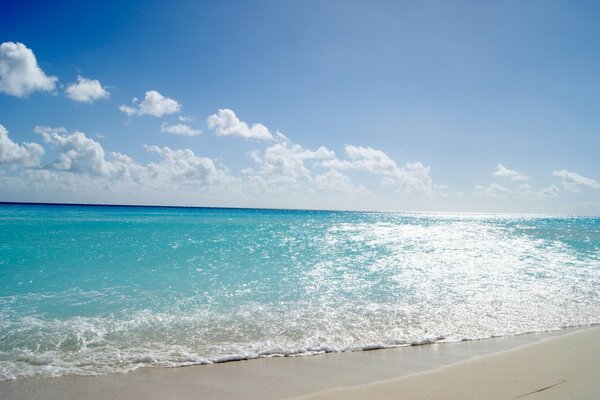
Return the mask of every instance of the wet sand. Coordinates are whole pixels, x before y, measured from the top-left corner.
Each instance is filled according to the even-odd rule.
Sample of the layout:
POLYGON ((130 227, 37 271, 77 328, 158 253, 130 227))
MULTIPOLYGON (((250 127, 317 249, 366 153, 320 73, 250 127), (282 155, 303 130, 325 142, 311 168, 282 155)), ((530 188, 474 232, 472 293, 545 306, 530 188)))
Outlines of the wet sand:
POLYGON ((281 399, 296 398, 321 400, 378 398, 383 399, 564 399, 599 399, 600 393, 600 327, 550 334, 534 334, 514 337, 456 343, 447 343, 351 353, 328 354, 317 356, 261 359, 210 365, 175 368, 144 368, 130 373, 88 377, 82 376, 71 376, 56 378, 34 378, 0 382, 0 399, 65 399, 145 399, 281 399))

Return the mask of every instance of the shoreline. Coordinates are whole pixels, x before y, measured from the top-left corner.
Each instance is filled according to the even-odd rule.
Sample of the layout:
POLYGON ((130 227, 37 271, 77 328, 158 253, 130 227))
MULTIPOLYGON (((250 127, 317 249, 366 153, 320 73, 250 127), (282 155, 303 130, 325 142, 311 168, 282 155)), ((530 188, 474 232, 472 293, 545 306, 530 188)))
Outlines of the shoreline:
MULTIPOLYGON (((394 398, 398 385, 412 388, 414 395, 405 398, 422 398, 411 382, 421 382, 422 386, 432 388, 440 385, 422 384, 432 380, 446 382, 456 369, 472 368, 476 372, 487 366, 490 360, 519 357, 519 353, 528 353, 542 346, 554 354, 553 348, 561 349, 567 343, 576 350, 582 347, 591 354, 600 354, 600 326, 564 329, 565 330, 463 342, 443 343, 367 351, 323 354, 305 357, 285 357, 263 358, 232 362, 171 368, 141 368, 130 373, 88 376, 64 376, 56 378, 23 378, 0 382, 0 397, 4 399, 120 399, 188 399, 201 397, 207 399, 245 398, 250 399, 275 399, 298 398, 314 399, 371 398, 394 398), (595 339, 596 344, 589 349, 585 339, 574 343, 573 336, 581 335, 595 339)), ((427 394, 427 398, 450 398, 445 388, 441 397, 427 394)), ((494 377, 489 375, 481 380, 494 381, 494 377)), ((516 371, 523 367, 515 365, 516 371)), ((482 389, 476 385, 473 390, 482 389)))
POLYGON ((440 368, 365 385, 327 390, 317 393, 295 397, 294 400, 346 400, 370 398, 384 399, 396 399, 401 392, 402 398, 439 400, 478 399, 499 400, 503 399, 554 400, 568 399, 593 400, 600 398, 600 370, 597 365, 600 358, 600 327, 594 326, 566 333, 558 336, 545 338, 537 342, 447 365, 440 368))

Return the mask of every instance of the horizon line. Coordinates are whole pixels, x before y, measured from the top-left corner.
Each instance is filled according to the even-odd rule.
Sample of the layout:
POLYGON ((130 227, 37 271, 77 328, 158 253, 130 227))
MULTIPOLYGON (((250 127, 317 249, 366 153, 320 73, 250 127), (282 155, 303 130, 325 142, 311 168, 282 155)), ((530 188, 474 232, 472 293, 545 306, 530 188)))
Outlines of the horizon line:
POLYGON ((0 205, 63 206, 92 207, 115 207, 138 208, 163 208, 225 210, 251 210, 274 211, 300 211, 323 212, 349 212, 372 213, 403 214, 463 214, 486 215, 512 215, 535 216, 574 217, 589 217, 598 218, 600 215, 588 214, 590 215, 572 214, 536 213, 526 212, 492 212, 470 211, 388 211, 366 210, 336 209, 285 208, 267 207, 210 206, 174 205, 142 204, 124 204, 102 203, 79 203, 57 202, 42 202, 0 201, 0 205))

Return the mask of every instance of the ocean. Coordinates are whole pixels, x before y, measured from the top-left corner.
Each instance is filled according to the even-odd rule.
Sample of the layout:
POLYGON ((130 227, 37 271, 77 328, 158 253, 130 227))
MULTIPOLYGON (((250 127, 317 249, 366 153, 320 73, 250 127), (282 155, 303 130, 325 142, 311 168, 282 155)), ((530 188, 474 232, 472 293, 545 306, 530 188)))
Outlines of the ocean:
POLYGON ((147 366, 180 366, 265 357, 318 354, 506 336, 592 325, 600 322, 600 218, 521 215, 383 213, 326 211, 2 204, 0 208, 0 380, 34 376, 91 375, 128 371, 147 366))

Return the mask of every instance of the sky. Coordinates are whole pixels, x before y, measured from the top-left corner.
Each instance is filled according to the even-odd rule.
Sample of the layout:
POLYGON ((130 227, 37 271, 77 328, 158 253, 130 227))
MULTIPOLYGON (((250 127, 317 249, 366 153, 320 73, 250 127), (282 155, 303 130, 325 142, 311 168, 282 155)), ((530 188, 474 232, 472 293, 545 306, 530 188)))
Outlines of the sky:
POLYGON ((466 2, 460 1, 89 1, 1 1, 0 6, 0 201, 408 211, 600 214, 600 114, 597 101, 600 91, 600 9, 596 2, 538 1, 466 2))

